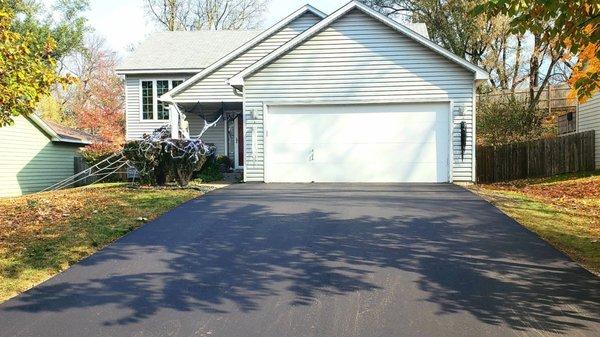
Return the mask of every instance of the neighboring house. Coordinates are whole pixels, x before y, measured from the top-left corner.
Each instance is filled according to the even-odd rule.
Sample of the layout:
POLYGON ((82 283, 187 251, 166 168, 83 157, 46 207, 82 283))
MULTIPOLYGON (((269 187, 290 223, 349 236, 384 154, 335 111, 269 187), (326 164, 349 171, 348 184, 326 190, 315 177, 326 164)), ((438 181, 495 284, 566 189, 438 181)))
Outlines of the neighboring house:
POLYGON ((577 124, 576 111, 570 111, 563 114, 557 115, 557 131, 558 135, 564 135, 570 133, 576 132, 577 128, 577 124))
POLYGON ((68 128, 48 121, 44 121, 34 114, 27 117, 17 116, 13 125, 0 127, 0 156, 4 159, 0 160, 0 197, 15 196, 39 191, 74 174, 74 158, 80 148, 98 139, 86 133, 68 128))
POLYGON ((203 140, 216 145, 218 153, 233 158, 236 168, 243 168, 245 182, 472 182, 475 178, 475 82, 488 80, 485 71, 442 48, 428 39, 426 28, 420 24, 401 24, 354 0, 327 16, 308 4, 263 32, 188 32, 162 33, 149 38, 117 71, 126 77, 127 138, 135 139, 170 121, 173 137, 178 137, 182 118, 187 119, 192 137, 201 130, 205 119, 210 122, 223 115, 223 120, 203 136, 203 140), (222 51, 222 55, 214 51, 215 44, 222 51), (243 34, 248 41, 239 42, 243 34))
POLYGON ((600 94, 596 94, 585 103, 579 105, 577 113, 577 132, 593 130, 595 131, 595 155, 596 169, 600 169, 600 94))

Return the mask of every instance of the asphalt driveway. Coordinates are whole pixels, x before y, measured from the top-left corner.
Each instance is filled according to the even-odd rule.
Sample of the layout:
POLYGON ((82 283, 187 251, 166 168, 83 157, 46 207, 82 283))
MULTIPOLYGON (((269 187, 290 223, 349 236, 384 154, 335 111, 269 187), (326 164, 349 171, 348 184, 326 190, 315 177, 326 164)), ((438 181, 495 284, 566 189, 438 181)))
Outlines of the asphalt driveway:
POLYGON ((187 203, 129 235, 42 285, 0 306, 0 336, 225 336, 229 337, 336 336, 538 336, 542 335, 595 336, 600 335, 600 279, 587 272, 541 240, 468 191, 453 185, 285 185, 244 184, 222 189, 187 203))

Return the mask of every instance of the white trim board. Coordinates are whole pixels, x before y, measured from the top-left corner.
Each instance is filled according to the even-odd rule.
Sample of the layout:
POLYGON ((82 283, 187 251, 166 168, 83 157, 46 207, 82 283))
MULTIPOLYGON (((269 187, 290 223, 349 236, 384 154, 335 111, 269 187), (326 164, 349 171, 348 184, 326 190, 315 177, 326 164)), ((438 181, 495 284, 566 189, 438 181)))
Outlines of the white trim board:
POLYGON ((173 96, 179 93, 220 68, 237 57, 266 39, 280 30, 294 20, 307 12, 311 13, 322 19, 326 17, 324 13, 309 4, 303 6, 294 12, 239 47, 189 79, 176 88, 168 92, 160 97, 161 100, 172 100, 173 96))
POLYGON ((144 69, 140 70, 140 69, 129 70, 125 69, 121 70, 116 70, 116 75, 139 75, 154 74, 152 75, 159 74, 185 74, 196 73, 203 70, 204 68, 177 69, 161 68, 159 69, 144 69))
POLYGON ((473 72, 475 76, 475 80, 486 80, 490 78, 486 71, 445 49, 426 38, 388 17, 357 1, 353 0, 330 15, 315 25, 264 57, 228 80, 228 84, 239 89, 244 86, 244 79, 250 76, 296 47, 321 31, 338 19, 342 17, 354 9, 357 9, 428 48, 452 61, 473 72))

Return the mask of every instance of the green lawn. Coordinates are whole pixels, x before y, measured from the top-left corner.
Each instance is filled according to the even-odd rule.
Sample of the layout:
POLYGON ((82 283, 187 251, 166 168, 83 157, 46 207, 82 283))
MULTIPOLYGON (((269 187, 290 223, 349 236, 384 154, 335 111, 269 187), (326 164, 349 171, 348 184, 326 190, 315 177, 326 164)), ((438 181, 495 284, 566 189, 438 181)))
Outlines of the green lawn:
POLYGON ((127 233, 178 205, 199 195, 212 188, 205 186, 187 189, 171 188, 131 188, 123 184, 102 184, 93 186, 60 191, 40 193, 21 197, 0 199, 0 302, 9 298, 42 282, 80 260, 88 256, 127 233))
POLYGON ((523 225, 565 253, 595 274, 600 275, 600 173, 596 172, 592 174, 583 174, 565 175, 544 179, 523 180, 502 184, 479 185, 472 187, 473 191, 486 199, 523 225))

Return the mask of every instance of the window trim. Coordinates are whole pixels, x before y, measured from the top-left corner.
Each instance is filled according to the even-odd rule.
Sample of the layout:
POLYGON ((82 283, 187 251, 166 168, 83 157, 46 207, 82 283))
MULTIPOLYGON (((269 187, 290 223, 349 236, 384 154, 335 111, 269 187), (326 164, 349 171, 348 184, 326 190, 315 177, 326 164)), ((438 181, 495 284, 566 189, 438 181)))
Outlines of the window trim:
POLYGON ((158 119, 158 108, 157 81, 168 81, 168 91, 173 90, 173 81, 180 81, 185 82, 185 78, 179 77, 167 78, 140 78, 138 82, 139 112, 139 120, 142 122, 165 122, 170 120, 168 119, 158 119), (143 97, 142 82, 152 82, 153 108, 152 115, 152 119, 144 118, 143 105, 143 97))

